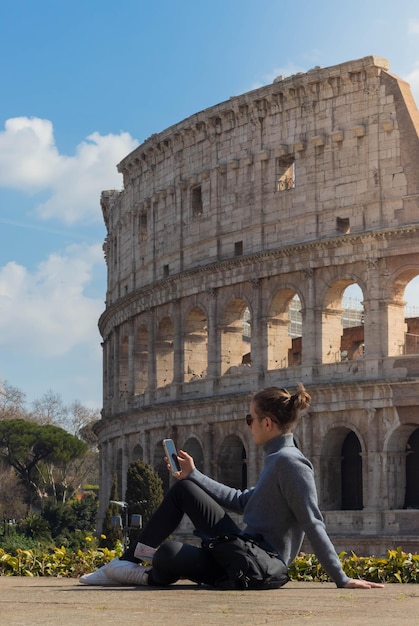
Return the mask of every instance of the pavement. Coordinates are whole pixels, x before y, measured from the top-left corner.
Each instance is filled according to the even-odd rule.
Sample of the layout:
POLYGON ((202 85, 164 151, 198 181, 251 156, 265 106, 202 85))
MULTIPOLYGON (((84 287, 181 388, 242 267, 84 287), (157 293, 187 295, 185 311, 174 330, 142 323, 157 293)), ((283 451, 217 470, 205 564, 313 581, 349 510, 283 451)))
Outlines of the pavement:
POLYGON ((177 584, 165 589, 146 587, 89 587, 80 584, 77 579, 42 577, 33 578, 0 576, 0 625, 11 626, 102 626, 110 624, 114 626, 148 625, 155 626, 250 626, 277 624, 284 622, 288 624, 334 626, 361 624, 365 626, 373 625, 419 624, 419 584, 387 584, 384 589, 354 590, 338 589, 333 583, 314 583, 290 582, 280 590, 254 591, 221 591, 204 588, 191 584, 177 584))

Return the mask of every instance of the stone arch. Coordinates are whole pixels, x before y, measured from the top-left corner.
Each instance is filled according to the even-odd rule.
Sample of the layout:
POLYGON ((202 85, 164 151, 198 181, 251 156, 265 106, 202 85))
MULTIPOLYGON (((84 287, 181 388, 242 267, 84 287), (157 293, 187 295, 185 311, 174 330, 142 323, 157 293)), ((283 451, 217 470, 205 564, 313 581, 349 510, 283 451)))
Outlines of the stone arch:
POLYGON ((223 483, 234 488, 241 489, 247 488, 247 455, 245 447, 241 438, 237 435, 231 434, 224 439, 220 447, 217 460, 217 470, 218 480, 223 483))
POLYGON ((362 464, 361 445, 356 433, 351 430, 346 436, 342 444, 341 477, 341 492, 342 502, 341 506, 342 510, 363 510, 362 464))
POLYGON ((404 293, 405 303, 406 301, 405 310, 405 320, 407 327, 407 331, 405 339, 405 348, 404 353, 408 355, 413 354, 419 354, 419 306, 410 304, 410 298, 415 296, 419 291, 419 273, 413 278, 412 278, 406 286, 404 293))
POLYGON ((174 329, 172 321, 169 316, 165 316, 160 322, 158 326, 155 347, 156 371, 156 388, 163 387, 170 384, 173 380, 174 372, 174 329))
POLYGON ((267 369, 271 370, 300 364, 302 357, 302 324, 299 339, 299 346, 293 345, 293 340, 292 335, 298 336, 298 334, 292 332, 291 325, 293 320, 292 309, 293 305, 298 299, 299 303, 299 313, 301 322, 301 299, 299 293, 294 289, 290 287, 286 287, 279 290, 272 298, 269 307, 267 321, 267 369))
POLYGON ((385 449, 387 453, 387 473, 388 481, 389 509, 400 509, 404 508, 406 504, 407 486, 406 472, 407 470, 407 458, 409 455, 409 439, 418 428, 418 424, 406 423, 401 425, 392 431, 385 443, 385 449))
POLYGON ((136 329, 135 336, 134 375, 134 395, 142 395, 148 388, 148 378, 149 356, 149 334, 146 325, 142 324, 136 329))
POLYGON ((352 361, 364 356, 365 352, 365 315, 363 297, 363 293, 358 283, 354 283, 344 290, 343 295, 342 332, 340 350, 340 361, 352 361))
POLYGON ((143 460, 144 456, 143 448, 142 445, 137 443, 134 447, 132 451, 131 458, 131 462, 134 462, 138 460, 143 460))
POLYGON ((419 269, 417 265, 413 267, 405 267, 392 277, 390 285, 390 300, 387 305, 388 309, 388 320, 389 356, 396 356, 406 354, 419 354, 419 324, 417 317, 408 320, 406 315, 405 306, 407 303, 405 299, 405 292, 409 283, 419 275, 419 269))
MULTIPOLYGON (((347 287, 356 283, 360 286, 363 292, 361 284, 353 278, 348 277, 335 280, 332 285, 328 287, 324 295, 322 308, 321 331, 321 362, 325 364, 330 363, 340 362, 342 358, 343 317, 344 311, 342 301, 343 295, 347 287)), ((361 344, 365 341, 363 333, 361 344)))
MULTIPOLYGON (((244 321, 245 315, 247 308, 252 313, 249 305, 244 299, 236 298, 229 301, 225 307, 221 322, 221 361, 220 365, 221 371, 221 375, 228 373, 235 373, 239 367, 245 364, 250 366, 251 360, 251 350, 249 344, 251 345, 251 336, 248 341, 244 335, 244 321)), ((251 323, 248 321, 250 327, 251 329, 251 323)))
POLYGON ((207 317, 203 309, 199 306, 195 306, 190 309, 185 321, 183 351, 184 349, 184 378, 185 382, 191 381, 205 377, 207 373, 208 361, 208 326, 207 317))
POLYGON ((204 472, 204 455, 202 445, 196 437, 192 436, 187 439, 181 448, 183 449, 194 458, 195 466, 199 471, 204 472))
POLYGON ((339 425, 331 428, 325 435, 320 462, 320 505, 323 510, 342 510, 344 506, 346 511, 349 505, 356 504, 358 507, 363 500, 362 446, 362 439, 354 427, 349 425, 339 425), (355 465, 354 458, 350 458, 356 448, 358 453, 357 466, 357 474, 351 483, 351 468, 355 465), (359 447, 355 446, 357 440, 359 447))
POLYGON ((418 479, 419 475, 419 426, 411 434, 407 442, 406 451, 406 480, 405 495, 404 508, 410 508, 419 509, 419 483, 418 479))

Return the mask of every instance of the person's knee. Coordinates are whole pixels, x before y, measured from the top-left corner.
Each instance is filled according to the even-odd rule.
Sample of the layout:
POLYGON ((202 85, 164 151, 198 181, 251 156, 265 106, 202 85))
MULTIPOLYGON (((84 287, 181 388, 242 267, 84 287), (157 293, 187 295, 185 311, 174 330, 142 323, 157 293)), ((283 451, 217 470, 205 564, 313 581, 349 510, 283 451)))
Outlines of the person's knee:
POLYGON ((175 558, 181 548, 183 544, 180 542, 170 541, 166 541, 160 546, 156 552, 153 557, 153 567, 158 569, 163 566, 163 568, 171 561, 175 558))
POLYGON ((179 542, 170 541, 166 541, 157 550, 153 557, 152 569, 150 573, 149 584, 155 586, 164 586, 172 584, 179 579, 178 565, 177 562, 176 557, 181 549, 183 544, 179 542))

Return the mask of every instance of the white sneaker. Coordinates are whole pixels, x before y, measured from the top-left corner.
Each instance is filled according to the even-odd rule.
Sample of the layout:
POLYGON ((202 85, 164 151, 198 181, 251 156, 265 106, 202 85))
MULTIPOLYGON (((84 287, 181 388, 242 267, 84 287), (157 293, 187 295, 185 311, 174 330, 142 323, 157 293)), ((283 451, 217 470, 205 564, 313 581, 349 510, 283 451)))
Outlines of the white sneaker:
POLYGON ((106 575, 116 583, 125 585, 140 586, 148 585, 148 573, 152 566, 146 566, 123 560, 115 559, 108 563, 107 566, 106 575))
POLYGON ((79 580, 80 583, 86 585, 109 586, 117 586, 118 584, 114 579, 110 578, 107 574, 107 570, 110 563, 104 564, 104 566, 93 572, 88 574, 82 575, 79 580))

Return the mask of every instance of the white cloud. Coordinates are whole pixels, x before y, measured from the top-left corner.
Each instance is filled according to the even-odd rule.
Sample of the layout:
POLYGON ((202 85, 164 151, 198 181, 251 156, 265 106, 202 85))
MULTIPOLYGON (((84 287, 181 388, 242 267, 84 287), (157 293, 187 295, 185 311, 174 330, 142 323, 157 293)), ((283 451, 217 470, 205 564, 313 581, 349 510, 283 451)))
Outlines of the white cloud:
POLYGON ((100 245, 88 246, 75 245, 68 248, 64 254, 52 254, 32 272, 12 261, 0 269, 0 349, 23 353, 29 357, 37 355, 48 358, 66 354, 75 346, 88 343, 97 347, 100 339, 97 329, 97 321, 104 308, 103 299, 96 299, 88 297, 85 292, 93 277, 93 272, 96 266, 103 265, 103 253, 100 245))
POLYGON ((50 197, 35 209, 38 216, 43 219, 56 218, 68 224, 81 220, 100 220, 100 194, 103 189, 122 188, 122 178, 116 169, 117 163, 134 149, 139 144, 129 133, 111 134, 104 136, 94 132, 78 145, 74 156, 59 155, 55 142, 52 123, 48 120, 36 118, 19 117, 6 120, 4 131, 0 132, 0 186, 23 190, 29 192, 46 191, 50 193, 50 197))
POLYGON ((50 121, 37 118, 18 117, 9 119, 5 122, 5 131, 0 132, 0 185, 31 191, 37 191, 50 184, 53 173, 57 168, 62 158, 58 154, 54 141, 53 132, 53 127, 50 121))

